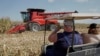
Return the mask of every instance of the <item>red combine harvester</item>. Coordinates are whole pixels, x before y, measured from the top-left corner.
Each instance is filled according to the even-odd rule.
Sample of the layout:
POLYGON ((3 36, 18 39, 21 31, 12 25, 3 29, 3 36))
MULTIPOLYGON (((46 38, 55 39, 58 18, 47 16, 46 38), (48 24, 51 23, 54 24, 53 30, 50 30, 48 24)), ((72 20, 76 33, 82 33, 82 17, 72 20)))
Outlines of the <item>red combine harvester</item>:
POLYGON ((46 28, 49 30, 54 30, 56 28, 56 24, 59 22, 55 19, 51 20, 46 20, 46 18, 55 18, 65 15, 63 14, 68 14, 73 13, 75 12, 59 12, 49 13, 45 13, 45 10, 43 9, 34 9, 31 8, 27 9, 27 12, 22 11, 21 13, 23 20, 25 24, 23 25, 24 24, 18 25, 10 29, 7 33, 12 33, 21 32, 25 30, 36 31, 44 30, 45 28, 45 24, 46 26, 46 28))

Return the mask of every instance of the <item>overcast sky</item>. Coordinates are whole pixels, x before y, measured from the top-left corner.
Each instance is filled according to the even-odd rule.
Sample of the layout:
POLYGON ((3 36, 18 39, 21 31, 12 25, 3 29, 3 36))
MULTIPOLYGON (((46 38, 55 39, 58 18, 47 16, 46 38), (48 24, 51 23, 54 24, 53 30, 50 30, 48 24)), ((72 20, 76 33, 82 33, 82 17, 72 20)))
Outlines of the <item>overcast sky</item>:
MULTIPOLYGON (((100 0, 0 0, 0 19, 2 17, 6 17, 6 16, 11 18, 11 20, 15 20, 20 21, 21 20, 22 22, 22 20, 21 16, 20 11, 26 11, 27 8, 36 8, 45 9, 47 13, 48 12, 62 12, 73 11, 77 10, 79 12, 87 12, 91 13, 89 12, 96 13, 100 13, 100 0)), ((100 23, 99 21, 100 21, 100 20, 95 20, 96 21, 92 20, 88 20, 88 23, 95 22, 100 23)), ((80 22, 87 22, 85 21, 77 21, 80 22)))

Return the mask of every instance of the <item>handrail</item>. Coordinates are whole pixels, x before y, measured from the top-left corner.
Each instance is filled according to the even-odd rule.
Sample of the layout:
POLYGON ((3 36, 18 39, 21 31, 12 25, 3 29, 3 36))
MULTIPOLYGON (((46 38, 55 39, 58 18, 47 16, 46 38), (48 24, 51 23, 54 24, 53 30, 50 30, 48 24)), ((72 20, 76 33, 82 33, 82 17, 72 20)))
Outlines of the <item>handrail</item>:
POLYGON ((88 44, 76 45, 72 46, 75 48, 76 47, 81 47, 93 45, 100 44, 98 43, 86 43, 88 44))

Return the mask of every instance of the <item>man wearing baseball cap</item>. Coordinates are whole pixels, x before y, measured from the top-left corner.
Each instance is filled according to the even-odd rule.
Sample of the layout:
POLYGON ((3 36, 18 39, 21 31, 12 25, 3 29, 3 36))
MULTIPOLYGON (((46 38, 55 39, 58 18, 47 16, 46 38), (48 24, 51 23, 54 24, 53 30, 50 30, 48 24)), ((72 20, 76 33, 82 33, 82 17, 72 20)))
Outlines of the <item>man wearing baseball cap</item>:
MULTIPOLYGON (((53 50, 49 51, 51 50, 47 51, 47 52, 46 56, 66 56, 67 50, 67 49, 70 45, 71 47, 72 41, 73 36, 72 38, 73 32, 73 23, 72 19, 68 19, 64 20, 64 24, 63 22, 64 26, 63 28, 64 30, 65 31, 58 33, 58 32, 61 28, 62 27, 58 27, 55 31, 52 32, 48 39, 49 41, 54 43, 54 47, 53 50)), ((79 45, 83 43, 82 38, 78 32, 76 31, 74 31, 75 35, 74 33, 74 45, 79 45)))

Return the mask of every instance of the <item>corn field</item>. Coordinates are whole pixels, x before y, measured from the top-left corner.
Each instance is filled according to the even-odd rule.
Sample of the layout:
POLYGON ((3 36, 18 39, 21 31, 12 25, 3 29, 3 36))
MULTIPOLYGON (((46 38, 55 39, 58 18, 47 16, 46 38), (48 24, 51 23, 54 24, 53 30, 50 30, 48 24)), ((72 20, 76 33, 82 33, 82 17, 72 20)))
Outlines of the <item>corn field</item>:
MULTIPOLYGON (((1 34, 0 37, 0 41, 1 39, 0 44, 0 56, 39 56, 39 55, 41 52, 41 47, 43 44, 43 39, 44 41, 43 36, 44 38, 43 34, 44 35, 43 33, 45 32, 41 31, 39 32, 34 32, 36 33, 32 32, 26 32, 19 34, 1 34)), ((46 39, 46 43, 49 43, 47 39, 48 35, 52 32, 47 32, 46 39)))
POLYGON ((11 26, 11 22, 9 17, 4 17, 6 18, 0 18, 0 33, 5 33, 11 26))

